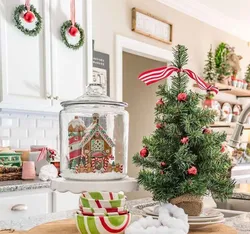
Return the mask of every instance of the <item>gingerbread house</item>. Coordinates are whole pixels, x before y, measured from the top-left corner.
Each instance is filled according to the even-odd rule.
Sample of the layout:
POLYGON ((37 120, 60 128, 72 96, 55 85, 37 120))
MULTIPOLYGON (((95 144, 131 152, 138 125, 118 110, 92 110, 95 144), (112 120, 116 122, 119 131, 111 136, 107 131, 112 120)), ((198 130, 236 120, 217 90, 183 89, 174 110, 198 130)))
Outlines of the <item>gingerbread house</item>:
POLYGON ((92 123, 85 132, 85 134, 81 142, 82 150, 82 154, 85 159, 85 164, 88 165, 90 171, 93 172, 107 172, 108 167, 110 158, 112 161, 113 157, 112 154, 112 150, 115 145, 111 138, 107 135, 106 131, 103 128, 99 123, 99 115, 94 113, 93 117, 93 121, 92 123))

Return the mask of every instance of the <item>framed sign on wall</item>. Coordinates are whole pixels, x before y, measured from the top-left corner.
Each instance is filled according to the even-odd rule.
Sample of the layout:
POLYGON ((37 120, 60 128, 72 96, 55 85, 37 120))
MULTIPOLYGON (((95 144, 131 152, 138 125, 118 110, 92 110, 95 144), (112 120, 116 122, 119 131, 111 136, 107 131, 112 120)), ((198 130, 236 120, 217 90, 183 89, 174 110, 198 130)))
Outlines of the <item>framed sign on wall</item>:
POLYGON ((156 40, 163 42, 163 43, 172 44, 173 26, 172 24, 165 20, 158 17, 154 16, 149 13, 143 11, 133 7, 132 12, 132 31, 133 31, 156 40))

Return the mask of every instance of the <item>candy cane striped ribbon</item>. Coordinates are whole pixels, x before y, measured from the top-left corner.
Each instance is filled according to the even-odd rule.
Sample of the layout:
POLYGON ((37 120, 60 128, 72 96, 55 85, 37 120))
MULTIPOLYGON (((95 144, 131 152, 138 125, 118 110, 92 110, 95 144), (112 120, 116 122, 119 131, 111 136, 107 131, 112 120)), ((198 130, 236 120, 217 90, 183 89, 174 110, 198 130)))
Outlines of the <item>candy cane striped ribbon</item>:
POLYGON ((162 67, 146 71, 139 75, 138 79, 142 81, 147 85, 148 85, 152 84, 169 77, 170 76, 175 72, 179 73, 182 72, 186 73, 191 79, 195 80, 197 84, 200 89, 209 91, 213 91, 217 94, 219 90, 218 89, 218 88, 212 85, 207 84, 203 79, 198 76, 192 71, 188 69, 180 69, 176 67, 172 66, 166 67, 168 66, 163 66, 165 67, 162 67))

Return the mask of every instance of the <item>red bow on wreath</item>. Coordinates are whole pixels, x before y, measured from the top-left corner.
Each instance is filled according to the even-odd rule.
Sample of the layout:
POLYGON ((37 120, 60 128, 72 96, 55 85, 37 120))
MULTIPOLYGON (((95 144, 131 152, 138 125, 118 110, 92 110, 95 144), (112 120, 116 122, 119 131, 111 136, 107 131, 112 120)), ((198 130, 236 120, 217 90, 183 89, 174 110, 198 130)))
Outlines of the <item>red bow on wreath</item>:
POLYGON ((192 71, 188 69, 180 69, 176 67, 172 66, 166 67, 168 66, 163 66, 165 67, 162 67, 146 71, 141 74, 140 74, 138 78, 142 81, 147 85, 148 85, 152 84, 169 77, 170 76, 175 72, 179 73, 182 72, 187 74, 191 79, 195 80, 200 89, 209 91, 213 91, 217 94, 219 90, 218 89, 218 88, 212 85, 207 84, 203 79, 198 76, 192 71))

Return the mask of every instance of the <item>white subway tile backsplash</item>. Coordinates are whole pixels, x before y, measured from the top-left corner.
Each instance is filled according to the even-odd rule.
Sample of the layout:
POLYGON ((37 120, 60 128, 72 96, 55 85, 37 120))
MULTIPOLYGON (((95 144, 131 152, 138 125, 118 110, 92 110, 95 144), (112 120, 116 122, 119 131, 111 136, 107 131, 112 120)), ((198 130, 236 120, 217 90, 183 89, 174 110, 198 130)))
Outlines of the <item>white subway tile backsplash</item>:
POLYGON ((19 139, 23 138, 27 138, 27 129, 25 128, 12 128, 11 131, 11 137, 16 138, 21 138, 19 139))
POLYGON ((0 137, 9 137, 10 135, 10 130, 8 129, 3 129, 5 128, 1 129, 0 130, 0 137))
POLYGON ((33 128, 35 129, 28 129, 28 137, 35 138, 44 138, 44 134, 45 136, 44 131, 43 129, 33 128))
POLYGON ((36 119, 31 119, 25 118, 27 119, 20 119, 20 127, 23 128, 35 128, 36 126, 36 119))
POLYGON ((29 149, 31 145, 46 145, 57 150, 58 150, 59 126, 59 117, 54 115, 52 116, 48 116, 30 113, 31 114, 19 113, 6 113, 0 112, 0 146, 10 146, 13 148, 25 148, 29 149))
POLYGON ((52 120, 46 119, 38 119, 37 122, 37 127, 40 128, 52 128, 52 120))

